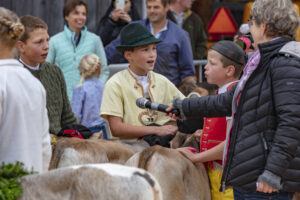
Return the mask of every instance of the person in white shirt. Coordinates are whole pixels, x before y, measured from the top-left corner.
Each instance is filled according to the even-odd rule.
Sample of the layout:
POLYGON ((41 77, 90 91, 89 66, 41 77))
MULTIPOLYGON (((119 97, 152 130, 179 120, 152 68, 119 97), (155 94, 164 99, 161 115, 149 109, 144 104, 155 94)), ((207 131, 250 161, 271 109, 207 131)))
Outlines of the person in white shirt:
POLYGON ((49 163, 51 155, 51 148, 49 131, 49 124, 46 107, 46 93, 44 88, 40 82, 26 69, 25 69, 21 63, 14 59, 14 47, 16 42, 22 35, 24 31, 24 26, 20 23, 16 14, 6 8, 0 7, 0 47, 1 51, 0 58, 0 142, 0 163, 13 163, 20 162, 24 164, 25 169, 40 173, 48 170, 49 163))

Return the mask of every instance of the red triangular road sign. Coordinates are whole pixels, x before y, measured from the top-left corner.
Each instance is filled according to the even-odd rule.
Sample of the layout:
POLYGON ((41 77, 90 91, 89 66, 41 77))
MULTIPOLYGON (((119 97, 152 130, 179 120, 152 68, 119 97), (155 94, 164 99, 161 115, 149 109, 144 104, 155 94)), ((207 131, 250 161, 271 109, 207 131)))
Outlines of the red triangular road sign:
POLYGON ((220 36, 222 35, 229 36, 233 35, 232 36, 236 34, 238 28, 237 25, 228 8, 223 7, 219 7, 221 8, 218 8, 211 20, 208 26, 208 34, 214 36, 220 36))

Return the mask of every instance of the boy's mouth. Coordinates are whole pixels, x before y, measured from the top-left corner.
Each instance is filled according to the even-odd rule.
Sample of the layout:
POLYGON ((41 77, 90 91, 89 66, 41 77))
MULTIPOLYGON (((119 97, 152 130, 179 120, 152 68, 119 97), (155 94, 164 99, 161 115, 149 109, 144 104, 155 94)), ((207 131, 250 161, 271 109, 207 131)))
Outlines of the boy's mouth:
POLYGON ((154 64, 154 61, 152 59, 151 61, 147 61, 148 64, 154 64))
POLYGON ((49 53, 46 53, 41 55, 43 58, 46 58, 48 54, 49 53))

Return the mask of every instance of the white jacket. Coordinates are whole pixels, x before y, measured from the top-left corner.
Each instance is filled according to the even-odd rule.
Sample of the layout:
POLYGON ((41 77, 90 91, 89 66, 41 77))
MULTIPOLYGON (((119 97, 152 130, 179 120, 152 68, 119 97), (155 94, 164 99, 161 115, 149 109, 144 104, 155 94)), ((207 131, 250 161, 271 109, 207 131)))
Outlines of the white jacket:
POLYGON ((0 60, 0 162, 11 163, 18 161, 22 162, 28 170, 32 169, 37 172, 47 171, 51 154, 51 150, 49 130, 49 122, 46 107, 46 93, 44 88, 38 79, 37 79, 16 60, 10 59, 0 60))

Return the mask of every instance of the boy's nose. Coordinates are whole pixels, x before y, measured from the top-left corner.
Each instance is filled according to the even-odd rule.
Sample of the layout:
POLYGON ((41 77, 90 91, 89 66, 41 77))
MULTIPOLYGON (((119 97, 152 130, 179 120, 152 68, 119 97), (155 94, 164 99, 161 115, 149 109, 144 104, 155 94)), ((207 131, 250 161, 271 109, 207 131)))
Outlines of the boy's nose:
POLYGON ((156 56, 156 52, 157 54, 156 50, 152 50, 151 53, 151 57, 152 57, 156 56))
POLYGON ((44 45, 44 49, 49 49, 49 42, 46 42, 44 45))
POLYGON ((204 67, 205 71, 206 69, 207 71, 208 65, 207 63, 204 67))

